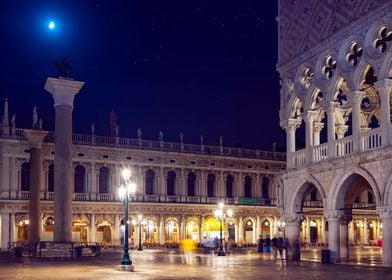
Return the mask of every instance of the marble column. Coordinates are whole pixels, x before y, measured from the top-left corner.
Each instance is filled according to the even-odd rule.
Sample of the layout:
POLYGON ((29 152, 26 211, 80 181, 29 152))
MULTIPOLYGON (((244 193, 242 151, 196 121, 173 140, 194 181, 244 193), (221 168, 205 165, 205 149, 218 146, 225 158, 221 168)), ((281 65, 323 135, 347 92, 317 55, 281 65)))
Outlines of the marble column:
POLYGON ((54 218, 55 222, 54 227, 54 241, 61 242, 68 242, 72 241, 72 205, 73 189, 72 166, 72 114, 74 97, 80 90, 85 83, 67 79, 48 78, 45 85, 45 90, 52 94, 54 100, 55 116, 55 145, 54 168, 54 218))
POLYGON ((384 146, 388 146, 391 142, 391 134, 390 127, 391 123, 390 118, 390 91, 392 87, 392 79, 385 79, 378 81, 375 83, 375 87, 378 89, 381 103, 381 119, 382 141, 382 145, 384 146))
MULTIPOLYGON (((96 230, 97 232, 96 223, 95 214, 91 213, 90 216, 91 217, 90 222, 90 242, 96 242, 96 230)), ((115 236, 115 232, 116 232, 114 228, 114 234, 115 236)))
POLYGON ((292 214, 290 215, 283 215, 282 219, 286 224, 285 232, 285 236, 288 240, 289 244, 289 248, 287 250, 286 255, 286 259, 289 260, 293 260, 293 254, 292 250, 293 248, 292 244, 295 244, 295 242, 299 242, 300 244, 300 230, 301 220, 303 219, 303 215, 297 214, 292 214))
POLYGON ((40 242, 41 224, 40 199, 40 191, 43 184, 42 176, 43 166, 42 155, 41 151, 42 143, 44 139, 47 134, 47 131, 37 130, 24 130, 24 137, 28 140, 30 147, 30 183, 29 216, 28 238, 29 242, 40 242))
POLYGON ((327 126, 328 132, 327 130, 328 148, 328 158, 335 158, 336 156, 335 141, 335 112, 338 105, 336 102, 330 102, 326 104, 326 108, 323 108, 326 110, 327 114, 327 126))
POLYGON ((7 212, 1 212, 1 251, 6 251, 8 248, 8 242, 11 242, 11 223, 10 225, 11 220, 10 216, 11 214, 7 212))
POLYGON ((301 124, 301 120, 293 119, 288 119, 285 123, 281 123, 281 127, 285 129, 286 133, 286 144, 287 148, 286 150, 286 154, 287 160, 286 158, 287 166, 288 168, 293 167, 294 163, 292 159, 292 153, 294 153, 296 149, 295 134, 296 130, 299 126, 301 124))
POLYGON ((349 236, 348 231, 349 233, 348 226, 348 225, 351 219, 351 216, 346 215, 341 218, 340 223, 340 256, 343 260, 344 259, 348 260, 349 256, 349 236))
POLYGON ((386 266, 392 266, 392 206, 384 206, 380 207, 377 207, 377 211, 381 219, 382 223, 382 246, 383 264, 386 266))
POLYGON ((344 212, 340 210, 325 210, 324 212, 324 216, 328 222, 328 240, 329 248, 331 252, 331 263, 335 263, 339 262, 340 258, 340 218, 343 216, 344 212))
POLYGON ((316 112, 312 111, 308 111, 304 116, 303 118, 305 122, 305 129, 306 149, 306 163, 312 163, 313 161, 313 141, 314 137, 313 132, 313 128, 314 120, 316 116, 316 112))
POLYGON ((320 145, 320 133, 324 127, 324 123, 314 122, 313 125, 313 136, 314 134, 313 141, 313 145, 315 146, 320 145))
POLYGON ((361 116, 361 106, 362 100, 365 96, 365 93, 361 91, 353 91, 348 96, 351 103, 352 109, 352 128, 353 144, 353 148, 354 152, 359 152, 361 149, 361 136, 360 138, 361 126, 360 120, 361 116))
POLYGON ((114 245, 121 245, 121 241, 120 226, 120 216, 117 214, 115 214, 114 221, 114 235, 113 239, 114 245))

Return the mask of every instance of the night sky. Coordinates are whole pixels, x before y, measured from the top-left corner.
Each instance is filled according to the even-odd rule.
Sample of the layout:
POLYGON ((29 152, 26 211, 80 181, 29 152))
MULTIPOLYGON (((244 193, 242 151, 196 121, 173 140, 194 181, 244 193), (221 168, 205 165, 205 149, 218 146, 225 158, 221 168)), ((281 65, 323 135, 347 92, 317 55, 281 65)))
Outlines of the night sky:
POLYGON ((179 133, 183 131, 185 143, 199 143, 200 134, 204 135, 204 144, 219 145, 219 135, 224 138, 224 145, 270 150, 275 140, 281 148, 285 145, 284 131, 279 127, 279 84, 275 66, 277 59, 277 1, 244 0, 232 1, 151 0, 125 1, 0 1, 0 81, 1 115, 3 111, 3 99, 8 96, 10 114, 16 114, 17 127, 30 127, 32 122, 32 108, 36 104, 39 115, 46 125, 55 119, 52 96, 43 89, 47 76, 55 77, 59 75, 53 63, 65 57, 72 63, 71 74, 73 79, 87 82, 74 101, 74 133, 90 133, 91 124, 95 122, 95 133, 101 135, 107 134, 107 120, 111 109, 118 115, 119 136, 136 138, 136 131, 139 126, 143 133, 143 138, 156 140, 161 129, 166 141, 179 141, 179 133), (56 28, 50 31, 48 27, 50 20, 56 21, 56 28))

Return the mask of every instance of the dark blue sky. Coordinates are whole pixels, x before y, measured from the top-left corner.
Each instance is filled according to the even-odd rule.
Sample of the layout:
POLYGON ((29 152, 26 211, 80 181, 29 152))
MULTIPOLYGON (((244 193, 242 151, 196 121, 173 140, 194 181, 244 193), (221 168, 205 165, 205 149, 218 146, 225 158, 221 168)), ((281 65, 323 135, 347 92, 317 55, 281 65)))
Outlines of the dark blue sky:
POLYGON ((74 131, 88 133, 94 121, 97 134, 106 134, 108 116, 112 108, 118 116, 120 136, 135 138, 138 126, 143 132, 143 139, 157 139, 159 130, 163 131, 165 141, 178 141, 179 132, 184 132, 184 142, 198 143, 200 133, 204 133, 205 144, 219 144, 218 136, 223 135, 225 145, 234 146, 242 142, 244 147, 270 149, 273 141, 277 141, 279 146, 284 146, 284 132, 279 126, 279 84, 275 66, 277 59, 277 1, 246 0, 230 1, 177 1, 173 0, 107 1, 13 1, 0 1, 0 32, 1 36, 0 61, 0 98, 9 97, 10 113, 16 113, 17 127, 27 127, 31 125, 31 113, 33 106, 37 104, 39 116, 46 121, 54 120, 53 100, 43 89, 46 77, 58 75, 52 63, 66 57, 72 62, 71 74, 74 79, 87 82, 76 98, 74 105, 74 131), (56 21, 56 29, 52 32, 47 27, 50 20, 56 21))

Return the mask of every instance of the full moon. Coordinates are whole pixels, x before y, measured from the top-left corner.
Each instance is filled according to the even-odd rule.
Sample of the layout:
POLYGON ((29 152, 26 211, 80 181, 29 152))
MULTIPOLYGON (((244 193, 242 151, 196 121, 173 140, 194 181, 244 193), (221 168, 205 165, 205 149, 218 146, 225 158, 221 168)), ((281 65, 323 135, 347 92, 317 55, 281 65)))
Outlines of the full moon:
POLYGON ((49 29, 52 30, 55 28, 55 23, 52 21, 51 20, 48 26, 49 29))

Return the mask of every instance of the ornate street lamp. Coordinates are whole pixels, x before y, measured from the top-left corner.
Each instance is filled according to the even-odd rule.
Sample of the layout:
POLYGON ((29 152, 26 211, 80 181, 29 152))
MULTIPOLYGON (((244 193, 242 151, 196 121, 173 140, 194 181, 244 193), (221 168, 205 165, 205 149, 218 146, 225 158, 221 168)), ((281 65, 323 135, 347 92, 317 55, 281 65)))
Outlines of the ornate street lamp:
POLYGON ((146 221, 142 219, 142 215, 138 215, 138 219, 136 225, 138 226, 138 230, 139 232, 138 237, 139 241, 138 242, 139 244, 137 249, 138 251, 142 251, 143 249, 141 241, 142 239, 141 234, 142 230, 142 226, 145 226, 146 222, 146 221))
POLYGON ((124 235, 124 252, 123 257, 121 263, 122 266, 129 266, 129 269, 125 268, 122 270, 129 270, 133 271, 132 265, 132 261, 129 256, 128 235, 128 204, 134 196, 136 192, 136 185, 133 181, 133 179, 131 176, 131 171, 128 169, 122 169, 122 175, 123 183, 119 189, 119 199, 123 202, 124 208, 124 222, 125 226, 124 235))
POLYGON ((225 253, 223 249, 223 245, 222 228, 222 222, 233 215, 233 213, 231 209, 228 209, 226 213, 223 211, 224 205, 225 204, 221 202, 221 204, 220 202, 217 209, 216 209, 214 213, 216 218, 219 220, 220 224, 220 243, 218 252, 218 256, 225 256, 225 253))

